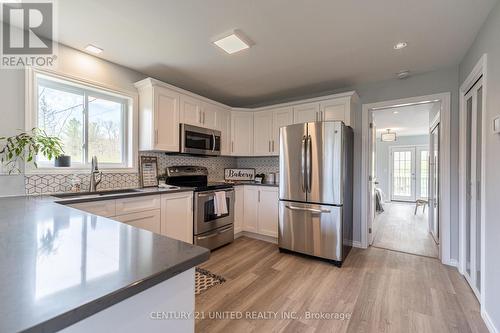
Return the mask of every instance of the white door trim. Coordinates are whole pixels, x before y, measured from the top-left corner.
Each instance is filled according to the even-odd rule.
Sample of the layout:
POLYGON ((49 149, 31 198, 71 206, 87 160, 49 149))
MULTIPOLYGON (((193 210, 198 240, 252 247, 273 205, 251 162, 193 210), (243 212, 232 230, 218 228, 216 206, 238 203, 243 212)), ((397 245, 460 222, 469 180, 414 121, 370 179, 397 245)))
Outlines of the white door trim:
POLYGON ((459 95, 460 97, 460 107, 459 111, 460 119, 460 141, 459 182, 459 210, 460 232, 459 270, 462 275, 465 271, 465 253, 466 249, 465 232, 466 200, 465 196, 466 186, 465 182, 466 174, 465 175, 466 167, 466 106, 465 95, 471 89, 482 75, 483 97, 482 129, 481 174, 481 227, 481 291, 480 295, 481 313, 484 319, 484 302, 486 293, 485 276, 486 259, 485 240, 485 200, 486 195, 485 190, 485 177, 486 135, 489 131, 485 110, 487 110, 487 54, 483 54, 471 72, 464 81, 460 87, 459 95))
POLYGON ((368 247, 369 203, 370 198, 368 190, 369 168, 368 160, 370 147, 368 143, 369 127, 369 113, 375 109, 409 105, 427 102, 441 102, 440 119, 441 128, 440 141, 441 147, 440 162, 443 167, 440 170, 440 182, 442 191, 441 204, 440 235, 442 235, 441 241, 439 247, 441 262, 448 265, 456 265, 455 261, 451 261, 450 220, 450 198, 451 192, 450 187, 451 183, 450 174, 450 154, 451 150, 450 141, 451 126, 450 122, 451 110, 451 93, 444 93, 408 98, 380 102, 367 104, 363 104, 362 109, 362 180, 361 191, 362 195, 361 202, 361 222, 362 226, 361 231, 362 245, 364 248, 368 247))

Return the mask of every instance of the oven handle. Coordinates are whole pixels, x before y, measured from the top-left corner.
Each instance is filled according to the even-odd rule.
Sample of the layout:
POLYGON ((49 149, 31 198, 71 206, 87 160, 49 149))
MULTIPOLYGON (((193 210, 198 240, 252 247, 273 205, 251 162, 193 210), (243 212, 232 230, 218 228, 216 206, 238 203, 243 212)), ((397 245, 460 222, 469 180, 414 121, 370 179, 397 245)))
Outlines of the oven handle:
POLYGON ((219 235, 229 231, 233 229, 232 225, 228 227, 221 230, 219 230, 213 233, 206 236, 197 236, 196 239, 198 240, 202 240, 215 237, 219 235))
MULTIPOLYGON (((210 191, 212 192, 202 193, 198 193, 197 196, 200 197, 209 197, 214 195, 215 193, 216 192, 220 192, 218 191, 210 191)), ((234 189, 231 189, 227 190, 219 190, 221 191, 230 192, 234 192, 234 189)))
POLYGON ((216 144, 216 138, 215 133, 212 133, 213 141, 213 145, 212 152, 216 151, 215 150, 216 144))

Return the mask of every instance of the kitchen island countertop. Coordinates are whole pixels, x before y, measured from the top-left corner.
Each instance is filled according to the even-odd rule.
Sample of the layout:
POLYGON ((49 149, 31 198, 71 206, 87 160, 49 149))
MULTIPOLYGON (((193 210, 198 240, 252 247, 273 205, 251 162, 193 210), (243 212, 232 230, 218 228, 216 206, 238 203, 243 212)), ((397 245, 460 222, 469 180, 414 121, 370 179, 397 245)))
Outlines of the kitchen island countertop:
POLYGON ((173 277, 207 260, 210 254, 207 249, 176 240, 109 219, 67 207, 54 202, 55 198, 50 196, 35 197, 12 197, 0 198, 0 275, 0 332, 52 332, 60 330, 173 277))

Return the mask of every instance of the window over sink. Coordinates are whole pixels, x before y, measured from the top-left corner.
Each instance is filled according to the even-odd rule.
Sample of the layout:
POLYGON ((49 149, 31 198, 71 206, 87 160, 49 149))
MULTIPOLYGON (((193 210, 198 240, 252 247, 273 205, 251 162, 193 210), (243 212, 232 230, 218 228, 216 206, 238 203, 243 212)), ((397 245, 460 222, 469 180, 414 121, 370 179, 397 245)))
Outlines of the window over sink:
MULTIPOLYGON (((32 85, 30 119, 26 127, 37 127, 43 130, 49 135, 58 137, 62 140, 65 154, 71 156, 72 169, 89 169, 92 156, 97 156, 101 169, 127 169, 134 168, 135 164, 133 144, 134 123, 133 110, 133 97, 75 80, 36 71, 32 73, 32 85)), ((40 170, 53 168, 53 161, 49 161, 41 157, 36 157, 40 170)))

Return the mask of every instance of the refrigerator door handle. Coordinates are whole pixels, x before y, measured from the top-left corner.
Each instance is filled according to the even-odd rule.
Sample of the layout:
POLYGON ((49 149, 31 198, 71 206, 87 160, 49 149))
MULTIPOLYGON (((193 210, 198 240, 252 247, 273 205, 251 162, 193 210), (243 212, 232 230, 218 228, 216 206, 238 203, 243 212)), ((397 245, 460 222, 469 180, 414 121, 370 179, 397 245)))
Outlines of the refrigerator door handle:
POLYGON ((306 145, 307 141, 306 136, 303 136, 302 140, 301 153, 301 184, 302 190, 304 193, 307 189, 306 178, 306 145))
POLYGON ((327 209, 318 209, 303 207, 299 207, 288 205, 284 206, 288 209, 298 211, 306 211, 316 213, 331 213, 331 211, 327 209))
POLYGON ((307 184, 306 188, 308 193, 311 193, 312 171, 311 172, 312 155, 311 157, 312 151, 312 139, 310 135, 308 135, 306 142, 307 142, 306 153, 306 174, 307 184))

